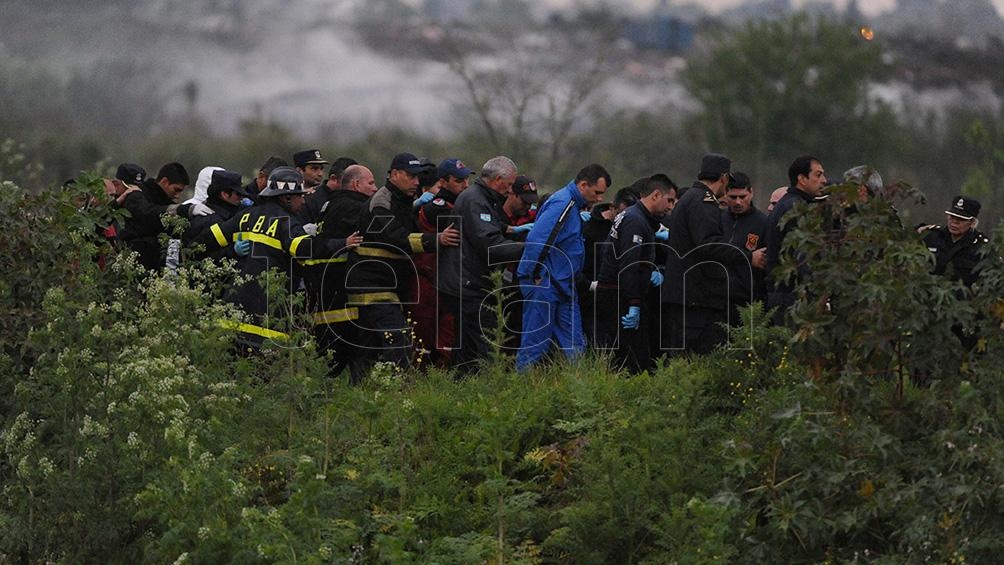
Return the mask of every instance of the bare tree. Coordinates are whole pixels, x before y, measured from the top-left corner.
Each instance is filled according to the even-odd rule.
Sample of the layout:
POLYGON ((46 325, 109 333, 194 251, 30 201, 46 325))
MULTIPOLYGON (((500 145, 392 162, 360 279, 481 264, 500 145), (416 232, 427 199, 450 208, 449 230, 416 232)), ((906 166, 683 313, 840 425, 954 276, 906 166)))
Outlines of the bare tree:
MULTIPOLYGON (((540 178, 549 178, 562 168, 568 158, 568 146, 577 127, 586 123, 588 106, 604 83, 602 69, 604 58, 602 51, 577 44, 574 37, 523 40, 509 36, 495 39, 496 45, 486 53, 465 48, 463 38, 452 32, 446 35, 443 46, 449 68, 463 84, 463 98, 460 103, 478 125, 478 133, 495 152, 511 156, 521 168, 540 178)), ((480 40, 490 36, 485 30, 477 32, 480 40)))

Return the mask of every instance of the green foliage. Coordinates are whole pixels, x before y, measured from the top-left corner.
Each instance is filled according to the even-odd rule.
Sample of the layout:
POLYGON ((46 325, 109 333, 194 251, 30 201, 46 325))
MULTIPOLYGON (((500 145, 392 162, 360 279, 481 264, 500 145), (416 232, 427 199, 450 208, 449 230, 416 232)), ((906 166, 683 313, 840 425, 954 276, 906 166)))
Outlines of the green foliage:
POLYGON ((230 266, 187 261, 174 276, 143 274, 129 255, 116 257, 94 232, 109 212, 80 204, 101 190, 92 174, 65 191, 33 196, 5 183, 0 212, 9 229, 2 257, 12 265, 0 303, 21 315, 4 317, 1 370, 4 402, 0 449, 0 559, 21 562, 470 562, 561 563, 650 562, 993 561, 1002 549, 999 485, 1004 483, 1001 385, 1004 266, 991 257, 972 295, 928 275, 929 261, 915 234, 896 225, 887 203, 878 199, 849 213, 836 198, 805 215, 793 237, 813 263, 795 312, 796 331, 768 326, 769 312, 750 307, 731 347, 700 358, 673 358, 650 373, 629 377, 609 370, 603 357, 551 364, 517 376, 502 359, 464 381, 438 370, 402 374, 379 365, 359 387, 332 378, 297 316, 297 299, 278 299, 292 335, 290 342, 268 344, 259 355, 239 356, 218 320, 239 315, 216 298, 235 275, 230 266), (965 355, 947 328, 960 321, 984 337, 978 353, 965 355))
POLYGON ((695 130, 707 132, 707 145, 744 161, 755 179, 765 174, 769 164, 783 171, 794 156, 808 152, 819 155, 829 163, 846 163, 863 155, 874 161, 883 162, 883 149, 894 122, 888 109, 871 100, 867 92, 869 80, 877 77, 883 68, 880 47, 859 37, 849 25, 800 14, 778 20, 755 19, 747 22, 743 28, 723 30, 711 40, 706 50, 691 57, 682 76, 685 85, 703 107, 695 130), (847 154, 849 145, 854 153, 847 154))

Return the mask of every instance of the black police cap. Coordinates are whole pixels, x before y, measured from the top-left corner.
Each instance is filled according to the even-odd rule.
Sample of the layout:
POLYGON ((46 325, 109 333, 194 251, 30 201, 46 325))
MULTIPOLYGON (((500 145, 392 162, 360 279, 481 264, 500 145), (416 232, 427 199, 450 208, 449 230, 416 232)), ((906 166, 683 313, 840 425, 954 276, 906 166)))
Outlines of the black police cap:
POLYGON ((139 165, 132 163, 123 163, 118 166, 116 173, 115 178, 127 184, 134 185, 138 185, 146 179, 146 171, 139 165))
POLYGON ((953 198, 951 206, 945 213, 952 216, 967 220, 975 219, 978 215, 981 208, 981 204, 978 200, 964 196, 959 195, 953 198))

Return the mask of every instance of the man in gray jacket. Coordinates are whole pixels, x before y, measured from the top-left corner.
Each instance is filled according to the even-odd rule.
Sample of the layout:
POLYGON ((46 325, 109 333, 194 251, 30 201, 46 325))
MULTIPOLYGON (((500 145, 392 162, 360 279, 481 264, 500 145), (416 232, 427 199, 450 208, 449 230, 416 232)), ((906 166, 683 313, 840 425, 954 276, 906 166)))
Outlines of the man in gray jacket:
POLYGON ((489 160, 483 165, 479 178, 457 197, 450 219, 440 216, 439 222, 454 221, 461 234, 461 244, 457 247, 441 249, 438 259, 438 287, 440 294, 440 307, 444 307, 454 314, 456 339, 454 361, 462 373, 468 373, 476 367, 476 361, 487 357, 490 352, 489 341, 499 323, 495 311, 498 298, 493 292, 491 273, 503 270, 506 264, 519 260, 524 245, 516 241, 511 233, 503 205, 517 176, 517 167, 509 157, 499 156, 489 160))

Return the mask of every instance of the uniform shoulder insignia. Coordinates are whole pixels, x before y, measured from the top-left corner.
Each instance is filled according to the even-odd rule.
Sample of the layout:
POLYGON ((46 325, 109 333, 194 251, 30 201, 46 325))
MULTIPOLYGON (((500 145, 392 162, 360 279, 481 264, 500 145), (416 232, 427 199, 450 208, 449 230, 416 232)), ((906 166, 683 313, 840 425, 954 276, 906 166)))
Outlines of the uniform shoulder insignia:
POLYGON ((718 202, 714 195, 710 194, 706 194, 703 199, 703 202, 716 203, 718 202))
POLYGON ((931 225, 924 225, 918 226, 916 230, 918 233, 922 233, 935 229, 940 229, 940 226, 933 224, 929 224, 931 225))

